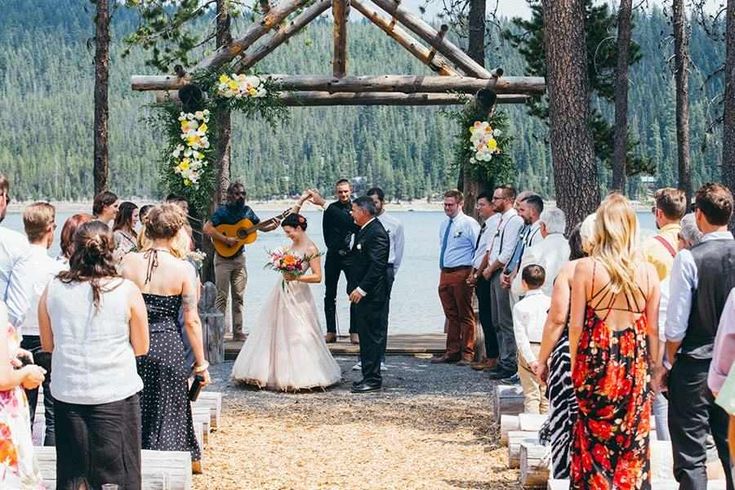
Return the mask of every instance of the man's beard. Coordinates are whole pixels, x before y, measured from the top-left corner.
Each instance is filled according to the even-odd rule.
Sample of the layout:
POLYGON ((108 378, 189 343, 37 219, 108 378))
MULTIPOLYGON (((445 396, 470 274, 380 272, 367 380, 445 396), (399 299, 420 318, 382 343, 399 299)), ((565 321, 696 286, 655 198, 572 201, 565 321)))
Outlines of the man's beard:
POLYGON ((244 207, 245 203, 245 199, 243 198, 238 198, 233 201, 233 206, 240 208, 244 207))

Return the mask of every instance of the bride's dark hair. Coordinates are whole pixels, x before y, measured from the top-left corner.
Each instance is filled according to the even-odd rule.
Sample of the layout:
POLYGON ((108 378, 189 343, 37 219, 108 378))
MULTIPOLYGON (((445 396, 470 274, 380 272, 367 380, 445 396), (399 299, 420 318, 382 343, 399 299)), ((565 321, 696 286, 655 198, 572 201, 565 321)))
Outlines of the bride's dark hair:
POLYGON ((283 219, 281 223, 281 227, 288 226, 295 228, 300 228, 305 231, 307 228, 307 222, 306 218, 302 215, 297 213, 292 213, 287 216, 283 219))

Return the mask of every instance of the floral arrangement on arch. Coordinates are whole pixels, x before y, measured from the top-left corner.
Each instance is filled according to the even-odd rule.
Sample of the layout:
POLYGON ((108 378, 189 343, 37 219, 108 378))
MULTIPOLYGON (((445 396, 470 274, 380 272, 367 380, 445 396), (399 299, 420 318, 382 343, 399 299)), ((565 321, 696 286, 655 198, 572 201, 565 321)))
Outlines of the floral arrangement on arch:
POLYGON ((202 216, 206 214, 211 203, 216 177, 215 159, 217 113, 228 110, 240 112, 250 117, 262 116, 272 127, 288 118, 288 111, 281 103, 278 88, 270 78, 255 75, 214 72, 199 72, 192 75, 190 85, 179 90, 181 102, 172 100, 153 105, 162 110, 153 117, 153 121, 163 127, 168 137, 168 144, 162 160, 162 183, 166 192, 178 194, 186 198, 192 208, 202 216), (189 88, 194 97, 188 98, 183 97, 184 88, 189 88))
POLYGON ((444 111, 443 114, 456 122, 458 127, 454 147, 454 158, 453 167, 460 171, 468 166, 475 172, 480 175, 489 186, 514 181, 515 166, 511 154, 513 138, 509 129, 508 115, 501 111, 493 111, 489 116, 479 114, 471 100, 461 111, 444 111))

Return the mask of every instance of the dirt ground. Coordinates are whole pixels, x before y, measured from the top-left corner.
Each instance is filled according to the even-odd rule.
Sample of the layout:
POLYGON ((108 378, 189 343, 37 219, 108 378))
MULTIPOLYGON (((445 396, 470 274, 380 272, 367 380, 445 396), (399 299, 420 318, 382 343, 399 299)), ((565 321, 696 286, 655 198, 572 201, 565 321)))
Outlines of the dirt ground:
POLYGON ((204 475, 194 477, 194 489, 519 489, 517 471, 507 469, 506 449, 499 446, 497 427, 492 420, 490 390, 493 385, 486 376, 464 367, 430 364, 427 359, 398 356, 388 358, 383 392, 358 395, 349 393, 351 382, 358 379, 360 372, 351 370, 355 357, 337 357, 343 371, 343 382, 330 390, 297 394, 275 393, 232 385, 228 380, 232 362, 213 367, 214 386, 208 389, 223 391, 222 427, 210 435, 210 443, 204 453, 204 475))

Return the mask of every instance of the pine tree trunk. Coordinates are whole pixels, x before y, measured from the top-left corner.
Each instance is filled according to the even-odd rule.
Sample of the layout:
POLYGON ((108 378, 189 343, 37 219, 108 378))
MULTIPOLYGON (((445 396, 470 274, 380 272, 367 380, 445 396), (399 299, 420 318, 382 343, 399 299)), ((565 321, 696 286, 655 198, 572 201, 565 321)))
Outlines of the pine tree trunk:
POLYGON ((631 36, 632 0, 620 0, 618 15, 617 65, 615 87, 615 108, 614 149, 612 167, 613 175, 612 188, 625 193, 626 187, 626 160, 628 124, 627 118, 628 106, 628 71, 631 36))
POLYGON ((544 22, 544 36, 550 121, 550 136, 557 205, 566 213, 568 230, 595 210, 599 203, 597 170, 589 124, 590 114, 589 100, 590 94, 587 71, 585 40, 585 12, 584 0, 543 0, 544 22))
MULTIPOLYGON (((216 122, 215 126, 216 130, 215 139, 216 143, 215 154, 216 180, 211 203, 212 213, 224 199, 230 182, 231 144, 231 111, 227 109, 218 109, 214 115, 216 122)), ((231 31, 231 19, 229 9, 229 0, 217 0, 216 39, 217 48, 228 45, 232 42, 231 31)), ((202 269, 203 282, 215 280, 213 263, 214 249, 211 240, 202 240, 202 249, 208 255, 202 269)))
MULTIPOLYGON (((723 181, 731 190, 735 190, 735 143, 735 97, 735 0, 728 0, 726 8, 726 44, 725 77, 724 107, 723 118, 723 136, 722 173, 723 181)), ((731 229, 735 228, 735 217, 730 224, 731 229)))
POLYGON ((690 159, 689 114, 689 86, 688 82, 689 60, 689 39, 684 0, 673 0, 672 5, 675 60, 676 108, 676 123, 678 166, 678 187, 686 192, 687 203, 691 202, 692 194, 690 159))
POLYGON ((108 188, 109 158, 108 138, 109 134, 108 127, 109 112, 108 97, 109 62, 109 52, 110 36, 109 29, 110 21, 108 0, 96 0, 95 33, 95 74, 94 97, 94 166, 93 170, 94 184, 94 193, 96 194, 108 188))
MULTIPOLYGON (((485 65, 485 22, 486 0, 470 0, 469 19, 468 45, 467 54, 476 62, 484 67, 485 65)), ((460 169, 459 184, 459 188, 463 191, 464 197, 464 212, 472 217, 475 213, 475 206, 478 194, 484 191, 487 184, 484 178, 480 176, 469 167, 469 163, 466 163, 464 168, 460 169)))

